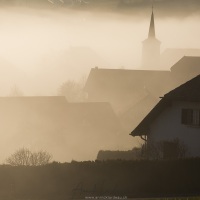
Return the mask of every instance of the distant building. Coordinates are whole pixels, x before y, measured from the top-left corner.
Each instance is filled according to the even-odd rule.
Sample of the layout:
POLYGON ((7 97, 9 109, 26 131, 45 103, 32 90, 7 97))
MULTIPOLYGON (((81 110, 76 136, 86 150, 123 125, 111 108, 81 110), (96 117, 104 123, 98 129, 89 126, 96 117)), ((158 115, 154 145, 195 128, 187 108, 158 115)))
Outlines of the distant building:
POLYGON ((111 69, 93 68, 91 70, 85 86, 85 90, 87 91, 89 100, 90 101, 110 102, 114 109, 118 113, 123 113, 124 110, 129 109, 132 105, 136 104, 140 101, 150 93, 157 96, 159 95, 163 95, 163 90, 165 91, 170 89, 170 83, 166 86, 166 81, 168 82, 170 75, 170 71, 161 71, 133 70, 115 69, 111 69))
POLYGON ((0 117, 1 123, 0 130, 1 134, 0 147, 1 152, 5 152, 0 156, 0 160, 3 161, 11 154, 18 149, 23 147, 27 147, 33 150, 42 149, 52 153, 53 159, 64 162, 73 160, 95 160, 97 154, 100 149, 108 149, 117 150, 117 145, 122 139, 122 128, 117 117, 109 103, 68 103, 64 97, 27 97, 0 97, 0 117))
POLYGON ((142 69, 149 70, 168 70, 183 57, 185 56, 189 56, 200 57, 200 49, 193 49, 169 48, 165 49, 161 54, 160 49, 161 42, 156 38, 155 22, 154 19, 154 14, 153 10, 152 10, 148 38, 142 42, 143 47, 142 48, 142 63, 141 65, 142 69))
POLYGON ((134 148, 134 149, 126 151, 107 151, 103 150, 99 151, 97 156, 97 160, 103 161, 110 160, 133 160, 140 159, 141 153, 141 149, 139 148, 134 148))
POLYGON ((171 157, 175 154, 177 155, 177 150, 183 150, 184 145, 186 156, 191 156, 193 157, 200 156, 200 133, 199 135, 200 127, 200 74, 198 76, 176 88, 170 92, 165 95, 159 102, 139 124, 131 133, 132 136, 139 136, 146 140, 147 144, 147 150, 159 143, 163 142, 163 145, 160 150, 162 150, 162 157, 167 158, 171 157), (179 143, 182 149, 177 149, 179 143))

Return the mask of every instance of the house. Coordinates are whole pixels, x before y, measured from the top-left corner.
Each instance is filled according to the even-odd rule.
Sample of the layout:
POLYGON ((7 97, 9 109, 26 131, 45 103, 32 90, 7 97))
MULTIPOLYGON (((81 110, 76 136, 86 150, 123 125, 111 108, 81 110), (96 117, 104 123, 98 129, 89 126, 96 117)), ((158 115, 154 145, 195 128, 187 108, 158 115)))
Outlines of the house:
POLYGON ((105 102, 84 102, 80 103, 68 103, 66 122, 67 126, 67 133, 65 137, 66 145, 69 151, 65 153, 70 155, 71 159, 80 160, 92 160, 96 159, 96 155, 100 149, 107 149, 116 150, 120 145, 124 145, 129 140, 126 136, 119 120, 117 116, 113 110, 110 104, 105 102))
POLYGON ((133 148, 132 150, 124 151, 118 151, 120 150, 115 151, 105 150, 107 151, 103 150, 100 150, 97 155, 97 159, 96 160, 104 161, 109 160, 135 160, 139 158, 140 158, 141 152, 140 148, 133 148))
POLYGON ((166 85, 165 83, 168 82, 170 83, 169 78, 170 80, 170 71, 164 71, 142 70, 135 70, 113 69, 105 69, 96 67, 96 68, 91 69, 90 73, 85 86, 85 90, 88 94, 88 100, 91 102, 100 101, 110 102, 116 113, 121 113, 132 105, 136 104, 150 93, 155 96, 164 95, 163 91, 167 91, 170 89, 170 85, 166 85))
POLYGON ((167 158, 171 157, 175 154, 177 155, 177 151, 181 149, 185 151, 185 156, 189 156, 193 157, 200 156, 200 92, 200 74, 194 78, 178 87, 166 94, 164 96, 159 102, 139 124, 131 133, 132 136, 139 136, 146 141, 146 146, 147 150, 151 151, 152 146, 163 144, 159 149, 163 151, 161 157, 167 158))
POLYGON ((100 149, 109 149, 116 150, 121 143, 126 143, 122 140, 127 137, 121 133, 123 132, 118 118, 109 103, 89 103, 69 103, 63 96, 39 96, 29 97, 24 96, 20 97, 0 97, 0 118, 1 124, 0 129, 1 135, 0 146, 0 150, 2 153, 0 156, 0 162, 6 161, 4 160, 19 148, 26 147, 34 151, 40 149, 50 152, 55 160, 64 162, 74 160, 95 160, 97 154, 100 149))

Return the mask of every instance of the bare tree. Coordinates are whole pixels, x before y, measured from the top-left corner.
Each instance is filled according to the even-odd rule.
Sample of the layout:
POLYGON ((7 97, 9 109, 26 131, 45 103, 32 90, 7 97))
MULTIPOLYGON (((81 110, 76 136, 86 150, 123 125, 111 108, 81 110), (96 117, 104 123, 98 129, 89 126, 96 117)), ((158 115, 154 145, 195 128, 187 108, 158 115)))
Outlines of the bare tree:
POLYGON ((87 96, 84 90, 85 80, 85 78, 83 78, 79 81, 77 81, 69 80, 63 83, 58 90, 58 95, 65 96, 68 101, 73 102, 82 102, 86 100, 87 98, 87 96))
POLYGON ((18 150, 7 159, 6 162, 7 163, 10 165, 15 166, 37 166, 44 165, 48 164, 51 160, 52 159, 52 155, 45 151, 32 152, 28 149, 26 148, 22 148, 18 150))
POLYGON ((48 152, 44 151, 40 151, 36 152, 33 152, 31 155, 30 160, 30 164, 33 166, 45 165, 49 163, 51 161, 52 157, 48 152))
POLYGON ((12 87, 10 92, 9 96, 15 97, 24 96, 23 92, 21 90, 18 86, 14 85, 14 87, 12 87))

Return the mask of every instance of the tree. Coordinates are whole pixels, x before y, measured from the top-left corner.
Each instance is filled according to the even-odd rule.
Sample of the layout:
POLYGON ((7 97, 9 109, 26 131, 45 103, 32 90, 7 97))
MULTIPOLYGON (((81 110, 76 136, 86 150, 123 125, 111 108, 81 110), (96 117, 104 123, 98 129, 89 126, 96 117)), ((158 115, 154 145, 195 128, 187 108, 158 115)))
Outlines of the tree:
POLYGON ((144 143, 141 148, 141 154, 142 152, 141 158, 147 158, 159 160, 164 159, 179 159, 184 158, 187 156, 188 152, 188 150, 185 144, 177 138, 176 139, 170 140, 165 140, 149 144, 147 144, 147 148, 144 143))
POLYGON ((12 86, 9 96, 15 97, 24 96, 22 90, 21 92, 21 88, 20 90, 15 84, 13 88, 12 86))
POLYGON ((44 165, 48 164, 51 160, 52 159, 52 155, 45 151, 39 150, 41 151, 33 152, 26 148, 22 148, 18 150, 7 159, 6 162, 7 163, 10 165, 15 166, 37 166, 44 165))
POLYGON ((63 83, 58 90, 58 95, 63 96, 65 96, 68 101, 71 102, 81 102, 86 100, 87 98, 87 96, 85 92, 84 91, 85 79, 83 78, 79 81, 77 81, 69 80, 63 83))

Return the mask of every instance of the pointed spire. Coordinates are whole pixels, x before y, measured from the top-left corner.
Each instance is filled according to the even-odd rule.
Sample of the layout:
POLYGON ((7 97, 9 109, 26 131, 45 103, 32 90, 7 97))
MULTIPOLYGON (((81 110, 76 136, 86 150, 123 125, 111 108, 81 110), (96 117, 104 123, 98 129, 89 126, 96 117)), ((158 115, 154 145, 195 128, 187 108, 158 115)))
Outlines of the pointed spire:
POLYGON ((149 33, 148 37, 151 38, 155 38, 155 30, 154 17, 153 6, 152 4, 152 9, 151 20, 149 29, 149 33))

